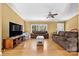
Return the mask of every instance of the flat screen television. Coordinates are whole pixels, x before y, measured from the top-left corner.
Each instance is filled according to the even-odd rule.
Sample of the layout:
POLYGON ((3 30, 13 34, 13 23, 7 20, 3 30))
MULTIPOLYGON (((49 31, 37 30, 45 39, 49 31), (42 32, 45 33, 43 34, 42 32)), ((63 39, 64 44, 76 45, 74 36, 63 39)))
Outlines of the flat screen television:
POLYGON ((18 36, 16 35, 21 35, 23 33, 22 29, 22 25, 20 25, 15 23, 9 22, 9 37, 18 36))

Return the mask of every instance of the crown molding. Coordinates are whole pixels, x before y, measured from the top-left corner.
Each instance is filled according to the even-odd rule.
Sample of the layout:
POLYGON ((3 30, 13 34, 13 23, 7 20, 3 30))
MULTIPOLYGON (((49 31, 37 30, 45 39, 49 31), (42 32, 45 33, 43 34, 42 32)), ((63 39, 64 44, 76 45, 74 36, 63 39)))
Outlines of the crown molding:
POLYGON ((24 18, 21 14, 16 8, 12 7, 10 3, 7 3, 8 6, 18 15, 24 20, 24 18))

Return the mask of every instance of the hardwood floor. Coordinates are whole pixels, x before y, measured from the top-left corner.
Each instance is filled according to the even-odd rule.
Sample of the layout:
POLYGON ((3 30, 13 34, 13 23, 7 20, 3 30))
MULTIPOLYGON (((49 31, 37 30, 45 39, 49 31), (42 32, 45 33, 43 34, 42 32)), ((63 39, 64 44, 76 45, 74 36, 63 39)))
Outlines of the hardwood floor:
POLYGON ((31 39, 27 40, 24 42, 20 44, 15 48, 13 49, 8 49, 7 51, 7 49, 3 51, 3 56, 77 56, 78 55, 77 52, 68 52, 65 50, 60 46, 50 39, 48 39, 44 40, 44 46, 37 46, 36 43, 36 39, 31 39))
POLYGON ((2 56, 2 53, 0 51, 0 56, 2 56))
POLYGON ((78 55, 79 57, 79 53, 78 51, 78 55))

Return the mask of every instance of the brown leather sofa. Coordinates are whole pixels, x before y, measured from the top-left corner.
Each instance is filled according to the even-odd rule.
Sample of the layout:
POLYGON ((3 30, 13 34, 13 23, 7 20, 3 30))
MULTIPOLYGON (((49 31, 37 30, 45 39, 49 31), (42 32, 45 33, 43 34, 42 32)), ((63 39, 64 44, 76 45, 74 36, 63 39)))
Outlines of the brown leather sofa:
POLYGON ((35 39, 38 35, 40 36, 44 36, 44 39, 48 39, 49 37, 49 35, 47 31, 35 31, 31 33, 31 38, 35 39))
POLYGON ((78 32, 73 32, 67 31, 63 32, 65 31, 60 31, 58 34, 54 33, 56 34, 52 34, 52 40, 59 44, 61 46, 68 51, 77 51, 78 47, 77 48, 78 40, 77 42, 78 38, 78 32))

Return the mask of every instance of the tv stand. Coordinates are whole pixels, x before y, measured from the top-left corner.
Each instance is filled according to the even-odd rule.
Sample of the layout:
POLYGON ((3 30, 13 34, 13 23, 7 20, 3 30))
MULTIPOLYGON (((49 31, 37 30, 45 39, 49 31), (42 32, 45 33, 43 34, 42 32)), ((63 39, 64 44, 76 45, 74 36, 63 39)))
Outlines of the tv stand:
POLYGON ((24 35, 18 35, 18 36, 7 38, 9 39, 3 39, 3 49, 15 48, 15 47, 21 43, 26 40, 26 36, 24 35))

